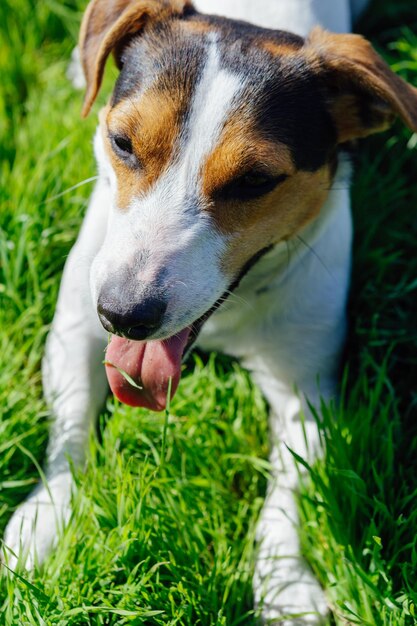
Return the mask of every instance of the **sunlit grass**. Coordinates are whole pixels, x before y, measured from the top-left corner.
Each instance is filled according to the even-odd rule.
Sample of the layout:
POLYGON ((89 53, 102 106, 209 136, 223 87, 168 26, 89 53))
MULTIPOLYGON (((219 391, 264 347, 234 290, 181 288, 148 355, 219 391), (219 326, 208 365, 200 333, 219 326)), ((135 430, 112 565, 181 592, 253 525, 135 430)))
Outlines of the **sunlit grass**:
MULTIPOLYGON (((190 361, 168 416, 128 408, 109 398, 96 435, 92 433, 88 466, 78 473, 73 519, 43 569, 29 576, 9 577, 4 569, 0 576, 0 623, 8 625, 121 624, 254 625, 251 585, 255 549, 254 528, 263 499, 268 471, 267 408, 245 372, 221 357, 211 357, 206 361, 197 356, 190 361)), ((392 131, 361 144, 353 191, 356 232, 352 290, 350 303, 351 323, 341 406, 323 408, 318 416, 326 443, 326 456, 311 469, 311 480, 300 497, 303 547, 327 592, 337 625, 351 623, 402 626, 415 624, 417 549, 417 446, 416 393, 417 367, 416 294, 417 284, 417 139, 398 124, 392 131)), ((76 35, 82 3, 26 0, 4 0, 0 7, 0 525, 2 531, 14 509, 39 478, 35 463, 44 459, 49 417, 42 395, 39 366, 45 337, 52 317, 62 268, 83 216, 95 173, 91 140, 97 119, 80 120, 81 97, 66 80, 65 72, 76 35)), ((379 2, 363 25, 395 70, 417 85, 417 9, 411 0, 379 2)))

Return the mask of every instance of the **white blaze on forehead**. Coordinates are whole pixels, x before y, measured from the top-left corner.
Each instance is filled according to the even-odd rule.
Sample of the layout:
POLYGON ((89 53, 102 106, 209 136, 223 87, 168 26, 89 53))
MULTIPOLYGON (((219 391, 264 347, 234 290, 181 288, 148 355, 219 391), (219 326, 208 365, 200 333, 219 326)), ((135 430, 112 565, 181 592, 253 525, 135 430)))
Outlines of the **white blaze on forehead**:
POLYGON ((190 112, 188 125, 189 133, 181 156, 179 160, 179 165, 186 169, 187 182, 195 184, 204 158, 213 150, 220 136, 223 127, 233 108, 233 102, 243 87, 244 82, 243 78, 220 67, 220 61, 217 43, 217 35, 210 32, 207 36, 209 44, 209 50, 206 65, 196 90, 190 112))

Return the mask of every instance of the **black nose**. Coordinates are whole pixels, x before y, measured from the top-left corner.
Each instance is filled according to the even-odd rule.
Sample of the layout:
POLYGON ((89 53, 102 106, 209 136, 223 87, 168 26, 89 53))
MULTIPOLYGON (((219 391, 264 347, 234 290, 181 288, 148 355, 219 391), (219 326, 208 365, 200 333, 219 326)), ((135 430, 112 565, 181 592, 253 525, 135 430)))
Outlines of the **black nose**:
POLYGON ((100 320, 104 328, 111 333, 121 335, 133 340, 144 340, 154 333, 162 324, 163 317, 167 308, 167 303, 164 299, 156 297, 141 297, 140 301, 132 306, 127 305, 123 309, 123 304, 107 298, 105 294, 99 296, 97 309, 100 320))

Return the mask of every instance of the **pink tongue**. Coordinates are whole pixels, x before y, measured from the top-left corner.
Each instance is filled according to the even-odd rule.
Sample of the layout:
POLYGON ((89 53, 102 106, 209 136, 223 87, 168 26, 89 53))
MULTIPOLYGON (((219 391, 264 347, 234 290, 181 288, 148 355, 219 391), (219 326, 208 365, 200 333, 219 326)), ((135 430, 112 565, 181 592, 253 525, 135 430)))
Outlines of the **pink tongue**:
POLYGON ((173 397, 178 386, 181 374, 181 360, 190 332, 190 328, 186 328, 176 335, 166 340, 159 341, 139 342, 113 336, 106 352, 106 371, 111 390, 120 401, 131 406, 139 406, 158 411, 163 410, 166 406, 169 382, 171 377, 171 397, 173 397), (141 389, 131 385, 122 372, 126 373, 141 389))

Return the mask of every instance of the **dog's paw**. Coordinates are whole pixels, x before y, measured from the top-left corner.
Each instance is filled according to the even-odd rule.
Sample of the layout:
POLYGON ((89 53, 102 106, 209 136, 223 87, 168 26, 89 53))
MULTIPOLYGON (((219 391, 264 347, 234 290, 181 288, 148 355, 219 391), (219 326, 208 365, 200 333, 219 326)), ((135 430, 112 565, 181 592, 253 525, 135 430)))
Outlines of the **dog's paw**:
POLYGON ((63 472, 47 480, 46 486, 42 483, 38 485, 25 502, 18 507, 7 525, 4 538, 3 554, 1 558, 12 571, 21 566, 31 569, 36 565, 42 563, 53 547, 60 532, 69 519, 72 482, 72 475, 68 472, 63 472))
POLYGON ((254 583, 254 589, 255 603, 259 611, 262 624, 267 625, 279 624, 283 626, 318 626, 323 624, 328 614, 328 606, 323 590, 301 557, 275 559, 275 566, 271 566, 271 561, 266 565, 262 560, 258 561, 254 583))

